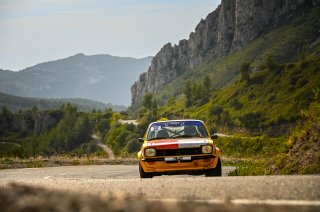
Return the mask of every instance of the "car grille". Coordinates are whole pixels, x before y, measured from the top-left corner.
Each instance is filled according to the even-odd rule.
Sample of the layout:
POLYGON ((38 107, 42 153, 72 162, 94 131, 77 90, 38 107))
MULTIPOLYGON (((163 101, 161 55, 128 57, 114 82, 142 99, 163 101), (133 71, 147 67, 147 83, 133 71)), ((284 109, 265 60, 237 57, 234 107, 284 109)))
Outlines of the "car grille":
MULTIPOLYGON (((190 162, 194 160, 209 159, 215 158, 217 156, 211 155, 200 155, 196 156, 191 156, 191 161, 187 160, 188 161, 182 161, 184 160, 180 161, 179 159, 180 162, 190 162)), ((143 161, 148 162, 152 162, 165 161, 165 158, 163 157, 156 157, 154 158, 147 158, 143 159, 143 161)), ((178 161, 179 160, 175 161, 168 161, 165 163, 177 163, 178 161)))
POLYGON ((201 148, 183 148, 181 149, 173 149, 159 150, 155 150, 157 151, 156 154, 158 156, 172 156, 189 155, 195 155, 202 154, 202 152, 201 148))

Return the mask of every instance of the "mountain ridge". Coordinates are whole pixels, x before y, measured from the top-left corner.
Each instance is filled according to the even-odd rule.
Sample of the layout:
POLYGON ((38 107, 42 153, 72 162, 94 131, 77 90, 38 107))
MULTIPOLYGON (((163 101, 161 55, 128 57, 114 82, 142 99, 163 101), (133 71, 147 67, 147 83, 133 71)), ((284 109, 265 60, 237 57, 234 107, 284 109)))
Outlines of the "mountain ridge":
POLYGON ((114 111, 125 111, 127 108, 124 106, 119 105, 105 104, 101 102, 85 99, 78 98, 78 99, 70 99, 65 98, 53 99, 42 98, 26 97, 21 97, 3 93, 0 92, 0 108, 5 107, 11 111, 17 112, 21 110, 25 110, 30 109, 35 106, 40 110, 48 110, 59 109, 63 104, 67 104, 69 103, 77 107, 79 111, 87 112, 91 112, 93 110, 105 110, 106 108, 110 108, 114 111))
POLYGON ((239 0, 235 1, 227 0, 222 0, 218 7, 196 26, 195 32, 190 33, 189 39, 181 40, 178 45, 173 46, 169 43, 163 46, 153 59, 148 71, 140 75, 139 79, 131 86, 131 107, 137 108, 143 96, 147 93, 152 93, 156 94, 169 83, 188 70, 193 69, 206 61, 215 59, 237 51, 264 33, 276 28, 283 22, 290 19, 299 14, 303 15, 306 10, 320 4, 320 0, 306 1, 295 0, 291 1, 287 0, 280 1, 276 0, 261 0, 253 2, 248 0, 239 0))
POLYGON ((52 61, 40 63, 34 66, 16 72, 0 70, 0 92, 26 97, 47 98, 81 98, 90 99, 106 103, 111 103, 121 105, 129 105, 130 93, 130 87, 139 74, 146 70, 150 63, 152 57, 147 57, 139 59, 128 57, 123 57, 113 56, 106 54, 94 55, 88 56, 81 53, 69 57, 52 61))
POLYGON ((192 70, 187 70, 155 94, 150 94, 145 97, 153 96, 153 101, 157 102, 158 106, 156 111, 148 109, 145 105, 138 108, 130 108, 140 120, 147 120, 151 112, 158 116, 154 120, 161 118, 176 119, 185 118, 200 119, 206 122, 211 129, 227 133, 245 133, 259 135, 263 134, 271 136, 283 135, 288 133, 300 120, 301 112, 305 110, 318 95, 320 87, 319 81, 320 73, 319 63, 320 53, 320 6, 311 9, 305 16, 297 16, 288 23, 259 37, 238 51, 231 53, 226 56, 204 63, 192 70))

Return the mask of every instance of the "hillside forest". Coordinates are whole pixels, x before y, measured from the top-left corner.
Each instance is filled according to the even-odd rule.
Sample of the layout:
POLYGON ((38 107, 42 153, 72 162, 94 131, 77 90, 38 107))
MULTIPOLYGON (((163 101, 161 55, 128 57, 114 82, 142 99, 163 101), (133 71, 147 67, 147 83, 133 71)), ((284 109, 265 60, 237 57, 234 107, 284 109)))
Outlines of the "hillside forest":
POLYGON ((117 122, 122 114, 112 111, 111 107, 104 110, 106 111, 79 112, 76 107, 70 104, 63 104, 60 109, 54 110, 47 110, 41 111, 35 106, 27 110, 14 113, 5 107, 3 107, 0 116, 0 157, 15 157, 24 158, 41 156, 48 157, 62 155, 69 157, 94 156, 101 157, 107 157, 106 153, 98 146, 92 135, 97 134, 104 137, 111 143, 117 143, 117 145, 112 145, 114 152, 118 155, 129 155, 139 150, 140 144, 138 143, 139 131, 138 127, 131 125, 122 125, 117 122))

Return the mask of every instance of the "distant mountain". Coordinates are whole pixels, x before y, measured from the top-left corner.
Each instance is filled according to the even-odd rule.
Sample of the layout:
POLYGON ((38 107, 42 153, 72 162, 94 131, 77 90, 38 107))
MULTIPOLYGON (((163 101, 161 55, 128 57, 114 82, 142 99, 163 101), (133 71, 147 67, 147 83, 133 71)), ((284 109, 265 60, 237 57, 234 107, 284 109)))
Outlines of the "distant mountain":
POLYGON ((1 81, 12 74, 13 72, 12 71, 0 69, 0 74, 1 78, 0 76, 0 81, 1 81))
POLYGON ((78 108, 79 111, 88 112, 92 111, 93 109, 98 110, 104 110, 107 108, 111 108, 115 111, 123 111, 127 109, 125 106, 114 105, 110 104, 106 104, 99 102, 91 100, 85 99, 62 99, 64 98, 56 99, 35 98, 29 97, 20 97, 2 93, 0 93, 0 108, 4 107, 4 106, 11 110, 11 111, 16 112, 20 110, 26 110, 31 108, 36 105, 39 110, 57 109, 60 108, 62 104, 70 103, 78 108))
POLYGON ((45 98, 81 98, 90 99, 102 102, 123 105, 129 105, 130 101, 130 86, 141 73, 146 71, 151 62, 152 57, 148 57, 140 59, 125 57, 119 57, 108 55, 99 55, 87 56, 83 54, 78 54, 67 58, 49 62, 42 63, 18 72, 14 72, 0 69, 0 92, 6 93, 19 96, 45 98))

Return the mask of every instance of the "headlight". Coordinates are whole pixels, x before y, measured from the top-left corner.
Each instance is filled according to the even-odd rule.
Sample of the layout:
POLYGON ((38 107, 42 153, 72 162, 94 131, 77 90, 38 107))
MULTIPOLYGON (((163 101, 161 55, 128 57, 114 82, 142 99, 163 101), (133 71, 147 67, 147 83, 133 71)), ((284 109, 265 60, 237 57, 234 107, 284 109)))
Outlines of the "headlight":
POLYGON ((145 149, 145 156, 148 157, 156 156, 156 150, 153 148, 147 148, 149 149, 145 149))
POLYGON ((202 146, 202 153, 207 154, 212 153, 212 146, 210 145, 205 145, 207 146, 202 146))

